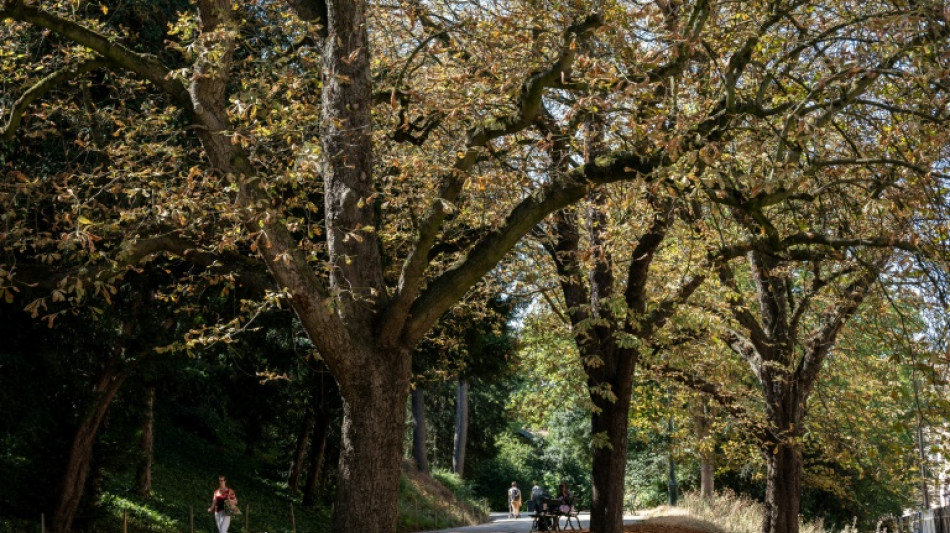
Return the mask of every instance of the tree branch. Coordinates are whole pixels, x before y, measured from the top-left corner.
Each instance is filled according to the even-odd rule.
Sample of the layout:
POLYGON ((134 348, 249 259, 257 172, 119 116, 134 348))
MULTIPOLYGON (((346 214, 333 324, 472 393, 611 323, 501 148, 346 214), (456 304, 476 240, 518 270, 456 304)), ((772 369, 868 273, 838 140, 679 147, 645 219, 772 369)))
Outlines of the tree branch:
POLYGON ((514 208, 500 227, 492 231, 476 244, 465 257, 431 282, 410 308, 410 319, 406 326, 404 335, 411 340, 417 339, 479 279, 493 267, 520 239, 549 214, 583 198, 594 184, 603 184, 641 177, 649 177, 662 162, 664 158, 642 159, 632 154, 622 153, 599 158, 553 180, 536 194, 525 199, 514 208))
POLYGON ((0 138, 7 141, 12 140, 24 114, 29 106, 36 100, 42 97, 51 90, 64 82, 69 81, 83 74, 104 66, 108 63, 104 60, 96 58, 84 61, 78 64, 65 67, 39 81, 22 94, 13 104, 6 124, 0 130, 0 138))
POLYGON ((137 53, 112 39, 78 24, 24 3, 23 0, 5 0, 0 15, 0 19, 11 18, 43 27, 89 49, 94 51, 114 65, 132 72, 153 83, 175 100, 179 104, 190 110, 191 104, 187 91, 183 84, 169 75, 169 70, 153 56, 137 53))
POLYGON ((430 206, 420 225, 415 242, 403 264, 395 295, 383 313, 381 332, 381 338, 392 340, 403 329, 405 313, 419 294, 423 277, 428 265, 429 251, 433 245, 448 211, 447 206, 456 201, 466 180, 467 174, 479 160, 479 151, 493 139, 521 131, 533 123, 542 108, 541 101, 545 89, 569 77, 575 58, 578 45, 590 37, 594 30, 604 24, 600 14, 594 14, 567 29, 564 38, 565 42, 558 58, 550 67, 531 75, 523 84, 516 111, 508 116, 489 119, 469 132, 466 151, 457 158, 452 171, 442 179, 442 184, 438 196, 430 206))

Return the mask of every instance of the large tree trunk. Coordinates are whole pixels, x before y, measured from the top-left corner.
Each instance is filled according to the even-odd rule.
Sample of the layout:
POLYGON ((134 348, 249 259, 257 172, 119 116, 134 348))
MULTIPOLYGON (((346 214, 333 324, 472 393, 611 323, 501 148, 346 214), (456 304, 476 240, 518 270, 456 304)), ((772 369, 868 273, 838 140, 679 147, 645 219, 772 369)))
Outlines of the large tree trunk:
POLYGON ((76 430, 59 493, 55 510, 51 518, 50 533, 70 533, 83 493, 89 473, 93 449, 97 433, 112 401, 128 375, 127 369, 120 371, 118 361, 108 365, 101 376, 95 388, 97 395, 95 402, 76 430))
POLYGON ((454 441, 453 466, 453 472, 462 477, 464 472, 467 437, 469 418, 468 399, 469 395, 469 386, 467 380, 461 379, 458 383, 457 389, 456 418, 454 441))
POLYGON ((288 477, 288 487, 292 493, 297 493, 299 484, 300 477, 306 457, 306 450, 309 442, 310 434, 312 433, 316 423, 316 411, 312 406, 308 410, 302 425, 298 433, 296 441, 296 445, 291 467, 288 477))
POLYGON ((343 390, 343 421, 337 504, 333 520, 333 531, 340 533, 358 532, 373 533, 385 533, 395 531, 397 515, 397 499, 403 438, 406 420, 405 407, 409 394, 410 362, 408 352, 387 355, 381 354, 368 358, 373 364, 363 369, 360 387, 343 390), (379 364, 385 360, 389 365, 379 364), (364 511, 369 507, 371 512, 364 511))
POLYGON ((140 461, 136 476, 137 482, 137 491, 140 496, 147 499, 151 496, 151 476, 153 457, 154 435, 154 406, 156 393, 156 389, 153 385, 147 388, 146 397, 146 406, 145 415, 143 419, 142 434, 140 442, 140 461))
POLYGON ((763 533, 798 533, 802 478, 802 453, 800 441, 803 432, 803 422, 806 400, 805 389, 800 380, 777 366, 763 368, 762 381, 767 417, 773 437, 772 442, 766 442, 762 450, 768 465, 763 533))
POLYGON ((424 390, 420 385, 412 390, 411 397, 412 412, 413 434, 413 449, 412 454, 417 468, 420 472, 429 473, 427 459, 425 417, 424 390))
MULTIPOLYGON (((623 361, 624 356, 614 355, 609 357, 622 359, 603 367, 616 369, 617 373, 611 381, 612 391, 616 398, 612 401, 595 392, 591 392, 591 398, 598 411, 591 415, 592 435, 604 434, 607 438, 608 446, 598 446, 593 448, 592 477, 592 496, 590 529, 599 533, 623 533, 623 523, 626 462, 626 455, 628 440, 628 419, 632 388, 633 376, 633 361, 623 361)), ((593 386, 595 381, 601 381, 605 376, 598 375, 590 380, 591 389, 596 390, 593 386)))
POLYGON ((764 452, 768 464, 765 514, 763 528, 764 533, 798 533, 801 492, 802 468, 802 457, 800 448, 796 445, 789 445, 782 443, 773 448, 764 452))
POLYGON ((303 504, 307 507, 314 507, 320 487, 319 481, 325 454, 329 432, 330 418, 323 402, 315 409, 315 419, 308 468, 303 497, 303 504))

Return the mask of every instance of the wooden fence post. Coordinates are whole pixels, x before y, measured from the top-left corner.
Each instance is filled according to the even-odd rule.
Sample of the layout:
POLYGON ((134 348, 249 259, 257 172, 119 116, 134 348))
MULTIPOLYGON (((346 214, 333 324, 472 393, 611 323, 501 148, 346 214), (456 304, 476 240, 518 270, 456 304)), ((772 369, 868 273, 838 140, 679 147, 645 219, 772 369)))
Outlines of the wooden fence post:
POLYGON ((41 513, 41 533, 45 533, 45 513, 41 513))
POLYGON ((189 511, 189 515, 190 533, 194 533, 194 517, 193 506, 190 506, 189 511))
POLYGON ((123 533, 128 533, 127 520, 127 509, 123 509, 123 533))

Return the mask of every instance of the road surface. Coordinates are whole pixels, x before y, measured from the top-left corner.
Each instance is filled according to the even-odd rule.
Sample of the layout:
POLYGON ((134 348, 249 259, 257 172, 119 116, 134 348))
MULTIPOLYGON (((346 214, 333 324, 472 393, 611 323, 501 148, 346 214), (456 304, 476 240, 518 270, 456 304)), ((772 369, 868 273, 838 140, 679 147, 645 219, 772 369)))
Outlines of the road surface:
MULTIPOLYGON (((509 519, 506 512, 499 512, 495 513, 491 513, 490 522, 474 526, 468 526, 443 529, 425 533, 528 533, 531 531, 532 519, 528 513, 522 513, 521 518, 517 519, 509 519)), ((587 528, 589 524, 589 513, 585 512, 579 512, 578 516, 581 522, 582 528, 587 528)), ((634 515, 626 515, 624 521, 625 524, 632 524, 641 521, 641 518, 634 515)))

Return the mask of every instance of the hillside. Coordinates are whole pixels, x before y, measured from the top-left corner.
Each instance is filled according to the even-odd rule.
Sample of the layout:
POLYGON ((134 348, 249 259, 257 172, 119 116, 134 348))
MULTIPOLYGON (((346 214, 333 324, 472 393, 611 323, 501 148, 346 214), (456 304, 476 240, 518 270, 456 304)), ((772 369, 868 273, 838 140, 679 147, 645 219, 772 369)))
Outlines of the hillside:
MULTIPOLYGON (((213 518, 206 512, 219 473, 227 475, 231 487, 236 491, 245 514, 234 519, 231 529, 232 533, 289 533, 293 531, 291 516, 292 511, 298 533, 322 533, 330 530, 331 511, 329 503, 324 502, 315 508, 303 508, 299 497, 293 498, 283 482, 280 467, 262 459, 248 459, 231 447, 216 445, 165 423, 157 435, 153 470, 153 496, 146 501, 127 488, 133 485, 130 473, 103 480, 103 498, 93 513, 80 517, 88 524, 87 529, 99 533, 123 532, 123 518, 128 519, 128 531, 138 533, 177 533, 190 531, 192 512, 195 532, 213 532, 213 518)), ((466 497, 466 489, 453 476, 439 475, 446 483, 434 477, 420 474, 404 467, 400 485, 398 529, 401 533, 476 523, 485 515, 473 506, 456 497, 466 497)), ((15 533, 38 532, 39 520, 16 520, 0 517, 0 530, 15 533)), ((371 501, 357 513, 371 510, 371 501)))

